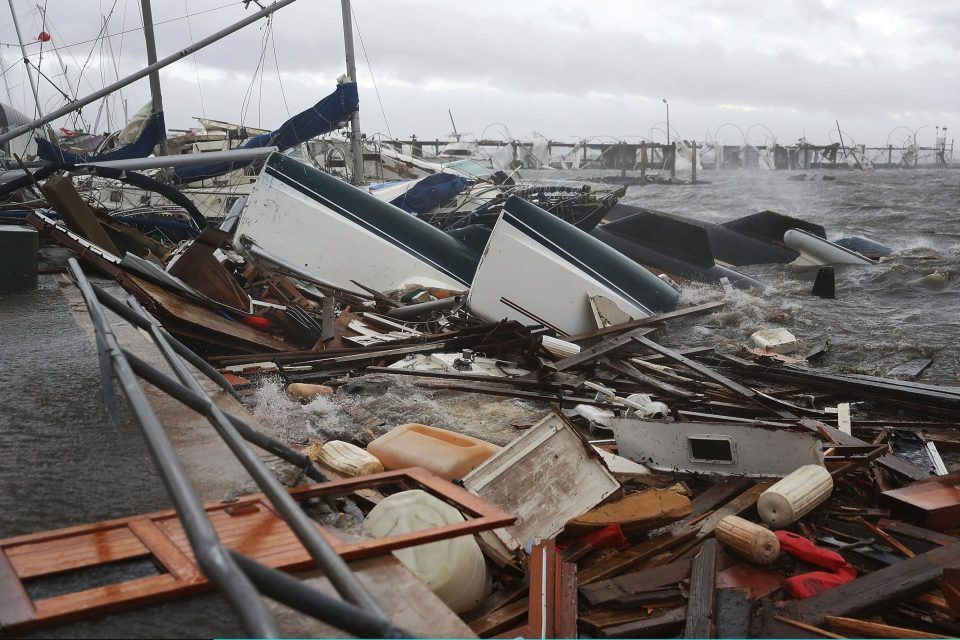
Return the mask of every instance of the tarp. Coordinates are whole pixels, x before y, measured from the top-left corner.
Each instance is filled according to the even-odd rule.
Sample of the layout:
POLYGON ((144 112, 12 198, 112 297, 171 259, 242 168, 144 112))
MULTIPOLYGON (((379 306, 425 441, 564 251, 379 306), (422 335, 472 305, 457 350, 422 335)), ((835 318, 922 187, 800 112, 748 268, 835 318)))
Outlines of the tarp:
MULTIPOLYGON (((338 86, 335 92, 324 98, 308 109, 294 116, 275 130, 250 139, 238 148, 257 148, 276 145, 281 152, 294 147, 312 138, 334 130, 359 108, 357 83, 346 83, 338 86)), ((254 160, 224 162, 177 168, 174 175, 182 182, 193 182, 221 175, 250 165, 254 160)))
POLYGON ((468 186, 468 182, 463 178, 454 174, 438 173, 421 179, 403 194, 392 200, 391 204, 411 213, 427 213, 453 198, 468 186))
POLYGON ((65 150, 40 137, 36 138, 39 159, 43 160, 73 164, 142 158, 149 156, 155 147, 165 135, 165 126, 163 112, 151 115, 147 121, 136 140, 130 144, 119 147, 109 152, 97 155, 82 155, 65 150))

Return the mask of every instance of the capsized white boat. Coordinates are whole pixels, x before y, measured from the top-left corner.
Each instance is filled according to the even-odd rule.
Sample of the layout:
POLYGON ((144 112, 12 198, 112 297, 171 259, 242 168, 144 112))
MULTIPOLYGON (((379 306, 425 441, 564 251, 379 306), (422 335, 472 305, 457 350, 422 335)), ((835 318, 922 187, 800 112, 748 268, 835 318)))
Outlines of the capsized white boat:
POLYGON ((875 264, 875 261, 863 255, 820 237, 799 229, 789 229, 784 234, 784 244, 801 255, 790 264, 794 266, 819 266, 835 264, 875 264))
POLYGON ((531 318, 501 301, 503 297, 521 306, 528 312, 569 334, 585 332, 596 328, 590 309, 589 297, 600 295, 609 299, 631 318, 637 319, 675 308, 679 297, 678 292, 643 267, 586 233, 519 197, 511 195, 495 225, 474 276, 467 303, 474 313, 489 320, 508 318, 530 324, 531 318))
POLYGON ((270 156, 240 215, 234 235, 236 247, 251 243, 320 279, 347 289, 354 289, 351 280, 380 291, 393 291, 414 284, 462 290, 470 285, 479 257, 462 243, 432 226, 360 189, 289 157, 276 153, 270 156))

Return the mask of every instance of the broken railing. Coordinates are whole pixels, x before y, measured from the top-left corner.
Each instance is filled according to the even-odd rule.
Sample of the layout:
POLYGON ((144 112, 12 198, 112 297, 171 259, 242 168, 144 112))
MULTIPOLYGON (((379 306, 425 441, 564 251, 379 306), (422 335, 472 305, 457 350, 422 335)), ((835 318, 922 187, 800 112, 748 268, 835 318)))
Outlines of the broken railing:
POLYGON ((69 258, 69 268, 83 296, 95 330, 101 363, 108 366, 125 396, 171 498, 202 572, 227 600, 248 633, 255 637, 279 637, 279 630, 273 615, 261 598, 262 594, 358 637, 403 637, 407 633, 393 626, 373 598, 284 487, 242 439, 247 440, 305 469, 308 476, 321 480, 325 479, 308 459, 221 410, 205 392, 186 366, 184 356, 225 390, 230 386, 211 367, 199 365, 184 347, 162 329, 134 301, 129 308, 108 293, 90 284, 75 258, 69 258), (138 381, 138 376, 205 416, 270 501, 343 599, 325 594, 284 573, 265 566, 223 546, 172 445, 138 381), (174 379, 123 349, 114 334, 101 304, 148 333, 178 379, 174 379))

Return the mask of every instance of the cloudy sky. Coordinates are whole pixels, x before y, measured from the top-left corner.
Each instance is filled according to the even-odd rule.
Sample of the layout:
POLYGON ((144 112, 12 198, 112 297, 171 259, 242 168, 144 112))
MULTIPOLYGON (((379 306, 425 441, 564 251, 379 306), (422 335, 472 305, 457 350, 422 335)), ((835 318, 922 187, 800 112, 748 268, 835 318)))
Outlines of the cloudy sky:
MULTIPOLYGON (((663 140, 667 98, 675 137, 763 143, 772 135, 787 144, 804 135, 817 144, 837 141, 835 120, 839 120, 845 138, 872 145, 896 144, 916 131, 920 144, 932 144, 936 124, 960 133, 960 3, 955 0, 582 0, 487 0, 483 3, 428 0, 353 0, 363 131, 397 138, 445 136, 452 130, 446 110, 451 109, 459 132, 491 138, 529 136, 535 131, 554 139, 572 140, 584 137, 663 140)), ((269 28, 263 20, 160 72, 168 127, 187 129, 197 115, 270 128, 329 93, 344 67, 341 9, 338 0, 301 0, 277 12, 269 28)), ((53 38, 45 44, 40 68, 64 93, 84 95, 145 65, 139 0, 46 0, 46 27, 36 0, 14 0, 29 51, 38 62, 36 37, 44 28, 53 38)), ((249 14, 242 3, 223 0, 152 0, 160 59, 249 14)), ((0 99, 32 115, 33 102, 19 56, 13 25, 4 2, 0 9, 0 53, 2 57, 0 99)), ((101 108, 99 101, 83 110, 86 123, 99 131, 122 126, 124 98, 130 115, 149 99, 148 81, 142 79, 101 108)), ((41 80, 41 102, 47 111, 66 101, 50 82, 41 80)))

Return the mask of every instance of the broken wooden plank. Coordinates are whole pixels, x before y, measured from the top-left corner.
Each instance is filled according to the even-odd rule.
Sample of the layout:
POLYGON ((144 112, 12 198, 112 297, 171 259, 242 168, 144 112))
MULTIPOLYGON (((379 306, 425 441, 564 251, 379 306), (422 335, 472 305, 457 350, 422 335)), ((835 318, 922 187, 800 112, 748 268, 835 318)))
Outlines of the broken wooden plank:
POLYGON ((635 338, 640 338, 656 330, 649 327, 641 326, 626 333, 603 341, 591 347, 582 350, 577 354, 561 360, 555 363, 556 370, 561 372, 579 366, 591 363, 631 344, 635 338))
POLYGON ((960 538, 946 533, 931 530, 897 520, 881 519, 877 524, 887 532, 892 533, 942 546, 948 545, 960 542, 960 538))
POLYGON ((826 616, 825 620, 828 626, 853 637, 866 638, 910 638, 935 639, 948 638, 949 636, 928 633, 907 628, 892 626, 886 624, 852 618, 836 616, 826 616))
POLYGON ((694 529, 686 529, 671 532, 651 539, 641 544, 614 555, 604 560, 580 569, 577 575, 578 584, 584 585, 627 572, 641 563, 659 554, 669 550, 694 538, 698 532, 694 529))
MULTIPOLYGON (((877 459, 876 463, 885 469, 913 480, 921 480, 931 477, 931 471, 891 454, 887 454, 877 459)), ((817 429, 838 444, 845 445, 867 445, 870 444, 854 436, 846 434, 836 428, 818 421, 806 418, 799 423, 813 429, 817 429)))
POLYGON ((490 637, 515 627, 527 618, 529 607, 528 598, 524 597, 519 600, 507 604, 469 623, 471 630, 482 638, 490 637))
POLYGON ((649 568, 589 584, 580 586, 580 594, 590 606, 599 606, 621 600, 641 591, 672 585, 685 580, 690 574, 692 561, 685 560, 649 568))
POLYGON ((792 412, 784 409, 755 391, 740 384, 704 365, 689 358, 673 350, 663 346, 641 335, 635 335, 632 339, 648 348, 681 364, 753 402, 769 409, 781 417, 790 420, 795 420, 799 417, 792 412))
POLYGON ((705 541, 700 551, 694 559, 691 568, 690 588, 684 637, 689 638, 712 638, 715 634, 716 572, 717 568, 718 542, 712 538, 705 541))
MULTIPOLYGON (((775 619, 786 624, 820 637, 843 639, 845 636, 835 634, 815 626, 781 615, 776 615, 775 619)), ((783 635, 782 637, 791 637, 789 636, 783 635)))
POLYGON ((816 625, 821 624, 827 615, 842 616, 867 615, 885 610, 890 605, 929 589, 943 573, 945 568, 960 568, 960 544, 951 544, 928 552, 881 569, 802 601, 788 604, 785 610, 786 615, 806 623, 816 625))
POLYGON ((599 635, 604 638, 640 638, 647 637, 660 638, 671 637, 674 632, 682 627, 686 620, 686 610, 683 606, 635 621, 601 629, 599 635))
POLYGON ((54 175, 46 179, 41 188, 44 195, 70 229, 90 242, 119 257, 120 253, 96 218, 90 207, 82 198, 77 191, 70 177, 54 175))
POLYGON ((721 300, 688 307, 650 316, 629 322, 566 337, 565 340, 575 343, 631 330, 640 327, 648 326, 676 318, 706 313, 725 306, 728 302, 721 300))

